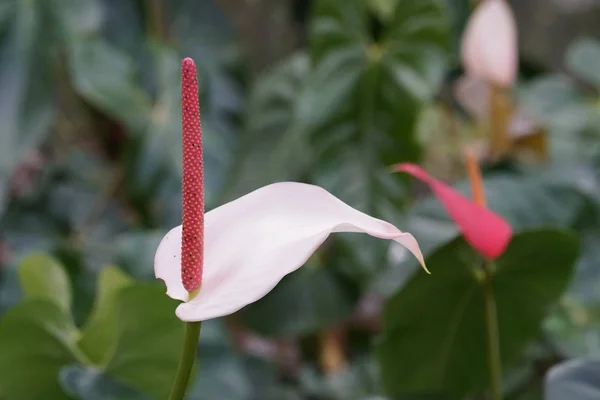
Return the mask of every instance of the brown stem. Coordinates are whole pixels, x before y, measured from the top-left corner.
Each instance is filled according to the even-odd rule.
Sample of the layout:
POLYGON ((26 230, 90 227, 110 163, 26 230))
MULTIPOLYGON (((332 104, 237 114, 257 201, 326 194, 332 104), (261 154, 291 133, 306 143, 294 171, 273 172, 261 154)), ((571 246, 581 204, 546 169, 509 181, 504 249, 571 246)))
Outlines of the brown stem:
POLYGON ((491 132, 490 145, 492 159, 497 160, 507 154, 511 146, 511 139, 509 133, 509 126, 511 114, 511 107, 510 102, 506 95, 506 89, 491 83, 489 93, 489 120, 491 132))
POLYGON ((321 342, 321 346, 320 360, 322 369, 327 373, 333 373, 341 370, 346 366, 346 361, 340 336, 340 332, 333 330, 329 330, 322 333, 320 337, 321 342))

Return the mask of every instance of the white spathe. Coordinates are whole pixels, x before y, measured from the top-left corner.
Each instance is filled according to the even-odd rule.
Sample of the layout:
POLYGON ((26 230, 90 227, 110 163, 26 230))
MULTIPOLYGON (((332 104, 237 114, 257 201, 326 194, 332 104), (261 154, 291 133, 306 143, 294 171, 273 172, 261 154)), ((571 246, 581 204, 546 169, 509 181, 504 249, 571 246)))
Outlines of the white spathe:
POLYGON ((271 291, 283 277, 302 266, 332 232, 356 232, 365 233, 378 238, 394 240, 407 248, 425 268, 423 257, 418 244, 411 234, 402 232, 389 223, 369 216, 351 207, 320 187, 303 183, 281 182, 263 187, 205 214, 204 263, 202 285, 197 295, 191 299, 182 284, 180 267, 181 245, 181 226, 174 228, 162 239, 155 256, 155 275, 166 283, 168 297, 185 301, 176 308, 176 314, 182 321, 201 321, 230 314, 261 298, 271 291))
POLYGON ((505 0, 483 0, 471 16, 463 35, 461 53, 464 67, 467 74, 473 77, 483 79, 488 82, 504 87, 512 85, 517 73, 518 63, 517 27, 512 10, 505 0))

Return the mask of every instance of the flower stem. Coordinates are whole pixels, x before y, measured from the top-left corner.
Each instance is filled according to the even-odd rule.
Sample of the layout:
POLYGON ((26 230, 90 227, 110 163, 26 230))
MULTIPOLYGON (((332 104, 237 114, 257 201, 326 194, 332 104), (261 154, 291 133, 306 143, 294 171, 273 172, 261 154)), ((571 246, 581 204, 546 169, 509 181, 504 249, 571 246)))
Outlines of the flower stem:
POLYGON ((511 116, 511 105, 506 93, 506 89, 490 83, 489 96, 489 118, 491 131, 490 144, 491 155, 494 160, 502 159, 510 150, 511 146, 511 139, 509 135, 509 124, 511 116))
POLYGON ((322 346, 320 357, 323 370, 327 373, 334 373, 343 369, 346 363, 343 349, 340 340, 339 333, 334 330, 330 330, 322 333, 320 338, 322 346))
POLYGON ((185 334, 183 347, 178 367, 169 398, 169 400, 183 400, 189 383, 190 377, 196 356, 197 349, 201 326, 201 322, 187 322, 185 326, 185 334))
POLYGON ((494 294, 492 276, 493 266, 491 262, 486 262, 484 266, 485 273, 484 286, 484 293, 485 311, 487 334, 488 358, 492 396, 492 400, 502 400, 502 366, 500 348, 499 334, 496 303, 494 294))

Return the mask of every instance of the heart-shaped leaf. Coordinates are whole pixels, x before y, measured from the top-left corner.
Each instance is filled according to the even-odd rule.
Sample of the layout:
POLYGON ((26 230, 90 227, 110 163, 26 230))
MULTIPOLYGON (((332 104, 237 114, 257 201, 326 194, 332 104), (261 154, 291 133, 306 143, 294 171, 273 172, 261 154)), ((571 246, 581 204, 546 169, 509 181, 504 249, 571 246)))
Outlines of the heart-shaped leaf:
POLYGON ((65 365, 78 361, 75 339, 77 332, 69 315, 55 303, 44 300, 36 300, 32 299, 23 301, 8 311, 0 322, 0 387, 3 394, 7 399, 71 399, 65 393, 59 384, 59 371, 65 365))
MULTIPOLYGON (((480 260, 462 238, 458 238, 435 252, 426 261, 433 275, 418 273, 385 306, 383 319, 384 331, 382 341, 377 349, 385 388, 392 395, 428 390, 444 391, 461 396, 486 387, 488 376, 485 312, 480 260)), ((550 305, 557 300, 567 286, 578 254, 578 240, 572 233, 552 230, 527 231, 515 236, 506 251, 496 262, 492 279, 497 311, 500 343, 503 365, 507 367, 517 360, 526 345, 540 333, 542 322, 550 305)))

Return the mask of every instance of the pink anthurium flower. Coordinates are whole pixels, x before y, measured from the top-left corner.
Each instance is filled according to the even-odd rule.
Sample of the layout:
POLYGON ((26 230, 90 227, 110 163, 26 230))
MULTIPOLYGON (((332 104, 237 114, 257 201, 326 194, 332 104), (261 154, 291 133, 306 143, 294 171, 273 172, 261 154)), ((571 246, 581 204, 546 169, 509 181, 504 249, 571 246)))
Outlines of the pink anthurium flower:
POLYGON ((407 173, 427 184, 444 207, 452 219, 458 226, 466 241, 477 251, 486 258, 494 259, 500 256, 505 250, 512 237, 512 230, 510 226, 503 218, 483 206, 482 194, 475 202, 467 198, 448 185, 434 178, 416 164, 402 163, 394 166, 394 171, 407 173))
POLYGON ((183 321, 201 321, 230 314, 266 295, 286 275, 302 266, 332 232, 355 232, 395 241, 406 247, 425 268, 423 257, 418 244, 411 234, 402 232, 392 225, 354 209, 320 187, 302 183, 284 182, 268 185, 204 214, 203 208, 201 138, 195 65, 191 59, 185 59, 182 64, 183 152, 183 224, 169 231, 160 243, 155 256, 155 275, 166 283, 168 296, 183 301, 176 309, 176 315, 183 321))
POLYGON ((518 54, 517 43, 517 29, 513 13, 508 4, 503 0, 483 0, 471 16, 463 35, 461 52, 464 67, 468 75, 481 79, 502 87, 509 87, 513 82, 517 73, 518 54))

